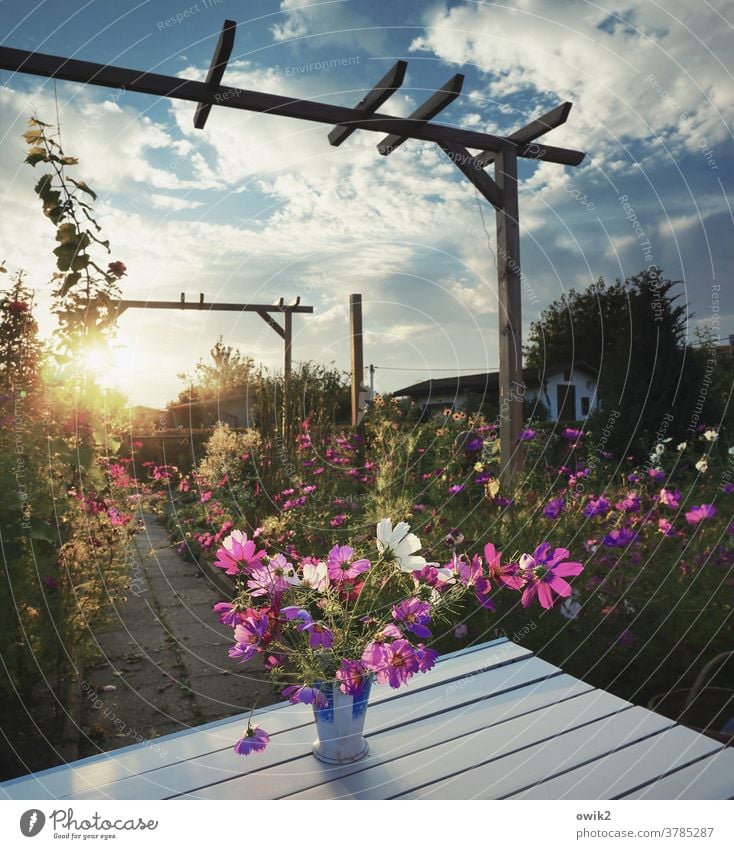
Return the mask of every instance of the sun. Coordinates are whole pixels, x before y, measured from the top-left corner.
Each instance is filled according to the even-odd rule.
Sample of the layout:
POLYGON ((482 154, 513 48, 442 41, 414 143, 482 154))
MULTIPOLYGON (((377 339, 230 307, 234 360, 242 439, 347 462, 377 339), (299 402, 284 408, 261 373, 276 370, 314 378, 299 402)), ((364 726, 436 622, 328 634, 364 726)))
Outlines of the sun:
POLYGON ((105 389, 123 389, 129 381, 132 355, 127 340, 118 335, 114 340, 107 344, 92 344, 85 348, 80 357, 80 365, 83 371, 101 387, 105 389))

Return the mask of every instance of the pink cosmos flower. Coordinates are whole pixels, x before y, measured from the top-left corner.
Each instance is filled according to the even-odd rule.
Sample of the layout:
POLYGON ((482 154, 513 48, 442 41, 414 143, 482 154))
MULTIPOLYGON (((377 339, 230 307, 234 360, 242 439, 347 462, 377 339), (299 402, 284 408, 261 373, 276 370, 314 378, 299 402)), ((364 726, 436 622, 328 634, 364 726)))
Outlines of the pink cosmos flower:
POLYGON ((306 685, 291 685, 284 688, 281 692, 282 696, 289 699, 292 704, 311 704, 318 708, 323 707, 328 703, 326 698, 319 688, 306 685))
POLYGON ((327 564, 328 576, 331 580, 338 581, 353 580, 360 574, 366 571, 370 568, 370 561, 366 559, 352 560, 355 552, 351 547, 335 545, 328 553, 327 564))
POLYGON ((576 562, 569 562, 564 559, 569 556, 569 550, 562 548, 551 550, 550 544, 546 542, 537 547, 532 555, 523 554, 520 560, 520 568, 527 582, 522 598, 523 607, 528 607, 536 596, 543 608, 548 609, 554 605, 553 592, 562 597, 571 596, 571 587, 563 578, 578 575, 583 569, 583 564, 576 562))
POLYGON ((698 506, 694 506, 691 510, 686 512, 685 515, 687 522, 691 525, 696 525, 705 520, 712 518, 716 515, 716 509, 713 505, 707 504, 703 504, 698 506))
POLYGON ((253 597, 267 595, 277 595, 287 590, 290 586, 297 585, 300 581, 295 572, 293 565, 280 553, 270 559, 268 563, 252 570, 250 579, 246 582, 253 597))
POLYGON ((396 689, 403 685, 419 668, 415 652, 406 639, 398 639, 390 644, 371 643, 367 646, 362 657, 362 662, 367 669, 374 672, 379 683, 387 683, 396 689))
POLYGON ((664 518, 660 518, 658 521, 658 530, 663 534, 667 536, 673 536, 675 533, 672 523, 668 519, 664 518))
POLYGON ((214 565, 225 570, 225 574, 232 575, 238 575, 260 566, 266 553, 264 550, 256 551, 256 545, 252 540, 248 540, 247 536, 244 532, 236 530, 223 540, 222 547, 217 550, 214 565))
POLYGON ((426 672, 433 668, 438 657, 438 652, 432 649, 426 647, 421 643, 415 648, 415 655, 418 666, 419 672, 426 672))
POLYGON ((240 755, 247 755, 264 751, 270 740, 268 733, 258 726, 252 726, 248 721, 248 726, 243 737, 237 743, 234 748, 235 752, 240 755))
POLYGON ((658 498, 659 503, 676 510, 680 506, 681 492, 678 490, 670 490, 665 488, 661 488, 658 498))
POLYGON ((330 629, 320 622, 311 622, 298 625, 298 630, 308 633, 309 637, 309 648, 332 648, 334 640, 333 635, 330 629))

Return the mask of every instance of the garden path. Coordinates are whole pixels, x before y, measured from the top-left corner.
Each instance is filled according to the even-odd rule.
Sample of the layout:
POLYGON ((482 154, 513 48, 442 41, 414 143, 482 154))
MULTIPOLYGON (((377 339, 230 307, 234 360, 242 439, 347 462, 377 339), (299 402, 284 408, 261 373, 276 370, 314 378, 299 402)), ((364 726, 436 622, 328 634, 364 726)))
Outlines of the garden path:
POLYGON ((242 667, 228 657, 227 649, 232 643, 232 629, 220 624, 211 606, 225 597, 196 563, 186 562, 177 555, 156 515, 143 513, 144 528, 135 538, 129 561, 130 588, 126 600, 114 606, 112 626, 95 634, 102 660, 87 666, 81 686, 79 758, 156 737, 277 702, 277 695, 255 664, 242 667))

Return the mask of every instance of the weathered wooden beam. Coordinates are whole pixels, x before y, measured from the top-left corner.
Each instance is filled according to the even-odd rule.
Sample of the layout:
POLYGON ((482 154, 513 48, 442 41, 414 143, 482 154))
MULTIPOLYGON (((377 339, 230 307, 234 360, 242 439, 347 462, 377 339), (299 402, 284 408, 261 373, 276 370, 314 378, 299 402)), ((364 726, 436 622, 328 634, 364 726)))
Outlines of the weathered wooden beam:
POLYGON ((522 369, 522 320, 517 168, 517 154, 514 145, 506 144, 495 160, 495 178, 503 196, 503 204, 496 214, 499 320, 499 398, 501 483, 504 490, 510 490, 523 461, 523 445, 520 438, 523 420, 523 400, 525 393, 522 369))
MULTIPOLYGON (((355 109, 366 115, 372 114, 396 92, 402 85, 407 67, 407 62, 399 60, 383 77, 369 93, 356 105, 355 109)), ((355 131, 355 127, 340 125, 331 130, 328 135, 329 143, 333 146, 339 146, 355 131)))
MULTIPOLYGON (((204 103, 334 125, 345 125, 373 132, 388 133, 403 137, 435 142, 447 140, 458 142, 468 148, 480 150, 498 150, 503 142, 502 137, 406 118, 400 118, 379 113, 364 116, 356 109, 229 87, 207 88, 206 83, 138 71, 0 46, 0 69, 81 83, 85 83, 198 103, 204 103)), ((562 159, 555 159, 556 148, 546 146, 542 150, 543 161, 576 164, 568 161, 568 151, 561 151, 562 159)), ((535 157, 539 151, 525 152, 520 148, 517 155, 535 157)), ((579 162, 585 155, 578 152, 579 162)))
MULTIPOLYGON (((225 20, 210 66, 205 84, 209 90, 219 87, 234 45, 236 30, 236 22, 231 20, 225 20)), ((204 129, 212 104, 208 103, 198 103, 194 118, 194 128, 199 129, 204 129)))
POLYGON ((352 427, 356 428, 360 423, 364 413, 361 409, 361 404, 363 388, 363 334, 362 311, 362 294, 351 294, 349 300, 350 328, 350 342, 352 375, 351 398, 351 405, 352 427))
POLYGON ((125 299, 115 302, 115 309, 119 312, 130 308, 191 310, 223 311, 269 313, 283 313, 288 312, 307 313, 311 314, 315 309, 311 306, 305 306, 297 305, 293 306, 223 303, 207 303, 200 300, 196 302, 186 302, 183 292, 180 301, 161 301, 129 300, 125 299))
POLYGON ((479 161, 461 145, 451 142, 444 142, 439 145, 454 163, 492 205, 498 210, 502 208, 503 202, 503 194, 494 180, 488 175, 479 161))
POLYGON ((267 312, 263 311, 257 311, 258 315, 283 339, 285 339, 285 333, 283 329, 267 312))
MULTIPOLYGON (((508 136, 508 140, 519 145, 526 145, 547 132, 565 123, 572 107, 572 102, 564 102, 558 106, 508 136)), ((484 167, 494 161, 493 153, 483 152, 476 157, 484 167)), ((562 164, 578 164, 583 158, 583 154, 578 162, 562 164)))
MULTIPOLYGON (((449 106, 460 94, 464 80, 464 75, 456 74, 411 114, 408 119, 427 122, 449 106)), ((378 144, 378 151, 383 155, 387 156, 406 141, 410 136, 398 133, 389 135, 378 144)))

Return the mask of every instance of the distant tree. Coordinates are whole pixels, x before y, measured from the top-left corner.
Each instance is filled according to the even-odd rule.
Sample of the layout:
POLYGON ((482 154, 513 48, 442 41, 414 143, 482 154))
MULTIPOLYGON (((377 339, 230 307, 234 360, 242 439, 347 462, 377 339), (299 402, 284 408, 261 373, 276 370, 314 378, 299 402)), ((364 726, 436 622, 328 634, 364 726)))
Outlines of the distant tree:
MULTIPOLYGON (((592 429, 604 423, 613 409, 620 412, 607 444, 611 450, 641 454, 656 440, 667 437, 686 439, 697 406, 701 406, 701 388, 703 384, 702 360, 686 343, 688 313, 685 305, 675 303, 681 296, 674 291, 679 282, 663 278, 661 269, 651 267, 630 278, 609 285, 601 278, 584 291, 571 290, 549 306, 531 326, 525 354, 527 365, 539 368, 560 364, 588 363, 599 375, 598 390, 604 408, 589 421, 592 429)), ((699 416, 701 422, 715 418, 715 399, 707 399, 704 394, 705 415, 699 416)))
POLYGON ((238 392, 245 392, 255 376, 255 364, 252 358, 241 353, 238 349, 223 345, 221 336, 209 353, 214 364, 202 360, 198 362, 192 375, 178 374, 179 379, 186 381, 189 386, 179 394, 178 402, 183 403, 190 401, 212 399, 238 392))

